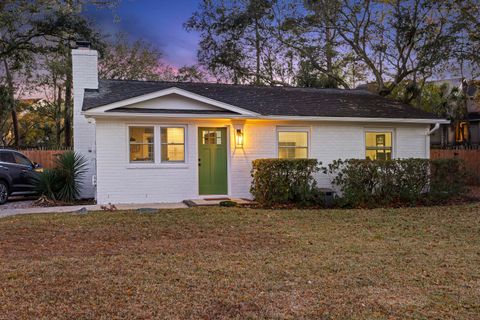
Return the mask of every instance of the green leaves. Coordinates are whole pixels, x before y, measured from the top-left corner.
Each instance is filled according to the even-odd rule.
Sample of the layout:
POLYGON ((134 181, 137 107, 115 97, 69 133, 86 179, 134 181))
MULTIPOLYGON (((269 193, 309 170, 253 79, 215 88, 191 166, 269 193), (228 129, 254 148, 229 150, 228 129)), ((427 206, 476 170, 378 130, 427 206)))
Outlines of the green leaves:
POLYGON ((81 154, 70 151, 60 155, 56 161, 56 168, 47 170, 40 174, 35 183, 36 191, 40 194, 54 201, 71 202, 78 198, 81 185, 81 180, 86 172, 87 168, 87 161, 81 154))
POLYGON ((320 170, 320 163, 315 159, 258 159, 253 161, 253 165, 251 173, 253 178, 251 192, 257 202, 262 205, 267 206, 286 204, 299 204, 304 205, 315 202, 316 192, 316 182, 313 175, 320 170))
POLYGON ((332 177, 332 183, 341 189, 340 202, 343 206, 352 207, 365 207, 386 206, 407 204, 414 205, 426 197, 434 201, 444 199, 458 194, 464 190, 464 169, 463 162, 458 159, 443 159, 439 160, 417 159, 401 159, 378 161, 350 159, 333 161, 324 172, 332 177))

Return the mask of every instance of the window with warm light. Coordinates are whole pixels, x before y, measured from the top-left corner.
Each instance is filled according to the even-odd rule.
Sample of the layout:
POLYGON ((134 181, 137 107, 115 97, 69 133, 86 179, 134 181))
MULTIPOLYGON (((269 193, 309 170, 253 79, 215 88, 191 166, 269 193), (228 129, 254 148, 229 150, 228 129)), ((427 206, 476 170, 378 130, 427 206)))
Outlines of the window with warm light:
POLYGON ((468 124, 465 122, 459 122, 461 123, 457 123, 455 127, 455 139, 457 143, 468 141, 468 135, 469 131, 468 128, 468 124))
POLYGON ((154 127, 129 127, 129 154, 130 162, 154 162, 154 127))
POLYGON ((288 159, 295 159, 308 158, 308 132, 300 131, 278 131, 278 157, 288 159))
POLYGON ((365 132, 366 152, 366 158, 372 160, 388 160, 392 159, 392 132, 365 132))
POLYGON ((185 128, 181 127, 161 127, 161 162, 185 162, 185 128))

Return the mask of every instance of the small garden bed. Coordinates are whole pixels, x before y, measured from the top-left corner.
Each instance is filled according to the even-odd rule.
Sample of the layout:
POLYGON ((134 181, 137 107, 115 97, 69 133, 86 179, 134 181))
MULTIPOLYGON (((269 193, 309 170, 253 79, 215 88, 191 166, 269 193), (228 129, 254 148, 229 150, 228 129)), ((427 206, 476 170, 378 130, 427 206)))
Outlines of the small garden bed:
POLYGON ((52 200, 45 196, 41 196, 33 202, 33 207, 46 207, 67 206, 89 205, 93 205, 96 204, 96 203, 95 199, 76 199, 66 202, 58 200, 52 200))

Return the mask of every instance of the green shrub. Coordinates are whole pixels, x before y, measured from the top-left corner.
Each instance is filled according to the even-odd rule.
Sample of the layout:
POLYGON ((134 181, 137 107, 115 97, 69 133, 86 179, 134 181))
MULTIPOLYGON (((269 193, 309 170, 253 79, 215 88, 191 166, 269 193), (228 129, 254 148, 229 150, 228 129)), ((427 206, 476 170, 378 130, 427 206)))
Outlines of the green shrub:
POLYGON ((234 201, 228 200, 224 200, 226 201, 221 201, 219 204, 219 206, 226 207, 236 207, 237 205, 238 204, 234 201))
POLYGON ((71 202, 78 198, 81 185, 81 180, 85 173, 87 161, 82 155, 70 151, 62 154, 56 159, 56 167, 53 169, 46 170, 38 176, 35 183, 35 187, 38 193, 54 201, 71 202))
POLYGON ((251 192, 255 199, 260 205, 267 206, 286 204, 297 204, 306 205, 316 201, 318 194, 314 174, 320 170, 320 163, 315 159, 258 159, 253 161, 253 165, 251 174, 253 179, 251 188, 251 192))
POLYGON ((414 204, 428 196, 432 201, 440 197, 447 198, 462 191, 462 162, 456 159, 433 160, 423 159, 368 160, 349 159, 349 160, 338 160, 331 163, 325 171, 332 177, 332 184, 338 187, 341 192, 340 204, 349 207, 367 207, 398 204, 414 204))
POLYGON ((456 158, 452 158, 448 159, 435 159, 430 161, 431 165, 431 175, 430 192, 433 197, 438 198, 448 198, 448 197, 460 194, 465 191, 466 186, 467 172, 464 160, 456 158))

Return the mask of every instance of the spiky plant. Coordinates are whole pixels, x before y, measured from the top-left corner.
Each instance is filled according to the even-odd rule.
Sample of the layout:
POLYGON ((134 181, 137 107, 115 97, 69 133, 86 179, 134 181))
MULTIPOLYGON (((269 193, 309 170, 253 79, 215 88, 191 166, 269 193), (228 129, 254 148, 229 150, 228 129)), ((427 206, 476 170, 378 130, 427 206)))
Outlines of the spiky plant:
POLYGON ((68 151, 60 155, 56 160, 56 169, 60 183, 60 187, 57 193, 57 199, 66 202, 71 202, 76 199, 79 195, 81 185, 81 181, 87 170, 87 161, 85 157, 72 151, 68 151))
POLYGON ((46 170, 37 177, 35 185, 37 192, 51 200, 65 202, 72 202, 77 198, 78 198, 81 185, 81 180, 87 170, 87 160, 81 155, 72 151, 67 151, 56 158, 56 166, 54 169, 46 170))
POLYGON ((58 176, 57 171, 53 169, 46 169, 42 173, 35 177, 35 189, 38 194, 46 197, 51 200, 56 201, 57 199, 57 194, 60 187, 60 184, 58 176))

